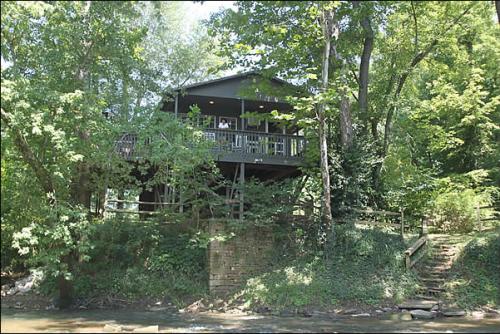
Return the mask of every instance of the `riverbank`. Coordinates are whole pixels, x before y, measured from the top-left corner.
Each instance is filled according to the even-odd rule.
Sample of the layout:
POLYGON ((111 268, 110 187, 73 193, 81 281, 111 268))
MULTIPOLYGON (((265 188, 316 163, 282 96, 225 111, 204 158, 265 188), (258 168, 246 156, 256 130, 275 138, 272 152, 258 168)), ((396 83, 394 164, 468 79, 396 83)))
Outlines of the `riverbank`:
POLYGON ((208 332, 376 332, 380 333, 403 332, 439 332, 496 333, 500 327, 500 318, 476 318, 472 317, 456 318, 443 318, 431 320, 414 320, 410 321, 399 315, 384 315, 370 318, 329 315, 314 315, 308 318, 298 317, 287 318, 272 316, 233 314, 214 312, 204 312, 196 314, 185 314, 160 311, 154 312, 114 310, 84 310, 63 312, 59 311, 38 311, 2 310, 1 328, 3 332, 81 332, 157 332, 164 333, 187 332, 191 333, 208 332))

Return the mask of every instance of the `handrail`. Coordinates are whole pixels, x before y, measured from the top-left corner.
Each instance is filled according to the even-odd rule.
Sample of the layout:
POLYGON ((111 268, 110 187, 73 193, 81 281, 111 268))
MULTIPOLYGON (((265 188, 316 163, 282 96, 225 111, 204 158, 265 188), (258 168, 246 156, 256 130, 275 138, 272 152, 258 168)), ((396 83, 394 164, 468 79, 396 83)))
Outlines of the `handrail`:
POLYGON ((262 135, 264 136, 268 135, 269 136, 278 136, 282 137, 299 138, 304 138, 304 136, 292 134, 275 133, 247 130, 241 130, 225 129, 211 128, 207 128, 202 130, 205 132, 213 131, 217 131, 224 132, 239 134, 239 133, 246 134, 262 135))
POLYGON ((423 247, 426 243, 428 239, 428 235, 423 235, 425 236, 420 237, 412 246, 405 251, 405 265, 407 270, 411 269, 422 257, 424 253, 420 252, 418 256, 412 261, 410 257, 423 247))
MULTIPOLYGON (((214 142, 215 144, 213 148, 215 151, 241 155, 249 155, 265 157, 280 157, 294 159, 302 158, 305 149, 306 143, 304 136, 242 130, 222 129, 203 129, 206 139, 214 142)), ((134 134, 124 134, 121 138, 115 142, 117 152, 125 158, 131 158, 135 154, 136 144, 139 138, 134 134)))
POLYGON ((153 202, 141 201, 123 200, 114 199, 110 199, 106 201, 108 202, 115 203, 121 203, 140 204, 148 204, 155 205, 153 204, 160 205, 170 205, 174 203, 162 202, 153 202))
POLYGON ((380 211, 372 210, 367 210, 352 208, 352 211, 360 213, 375 214, 379 214, 391 216, 399 216, 401 215, 400 211, 399 213, 389 211, 385 211, 381 210, 380 211))

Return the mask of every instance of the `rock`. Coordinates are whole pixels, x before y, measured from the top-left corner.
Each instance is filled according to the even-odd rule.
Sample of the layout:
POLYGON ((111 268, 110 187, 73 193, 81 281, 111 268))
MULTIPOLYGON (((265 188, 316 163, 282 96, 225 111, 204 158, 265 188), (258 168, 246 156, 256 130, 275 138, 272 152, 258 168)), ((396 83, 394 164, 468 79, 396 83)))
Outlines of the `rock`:
POLYGON ((56 305, 51 304, 49 305, 44 309, 47 310, 55 310, 58 309, 54 306, 56 305))
POLYGON ((380 314, 384 312, 385 311, 377 309, 376 311, 375 309, 375 313, 380 314))
POLYGON ((271 311, 271 309, 269 307, 265 306, 261 306, 259 307, 254 311, 257 313, 270 313, 271 311))
POLYGON ((381 309, 385 312, 391 312, 392 310, 392 308, 390 307, 385 307, 381 309))
POLYGON ((169 309, 168 307, 154 306, 153 307, 149 307, 148 310, 148 311, 152 312, 156 312, 165 311, 169 309))
POLYGON ((484 313, 479 311, 475 311, 471 312, 471 317, 474 319, 483 319, 484 317, 484 313))
POLYGON ((431 319, 435 318, 436 314, 435 313, 419 309, 415 310, 411 310, 410 312, 411 316, 415 319, 431 319))
POLYGON ((280 311, 279 316, 284 317, 294 317, 295 315, 295 313, 289 310, 285 309, 285 310, 280 311))
POLYGON ((299 314, 304 317, 309 318, 307 317, 312 317, 312 313, 307 310, 304 310, 299 313, 299 314))
POLYGON ((199 300, 190 305, 184 309, 179 311, 182 313, 186 312, 189 313, 197 313, 205 309, 206 308, 202 301, 200 300, 199 300))
POLYGON ((455 310, 449 309, 451 310, 443 310, 442 313, 444 316, 449 317, 458 317, 465 316, 466 314, 466 312, 462 310, 455 310))
POLYGON ((105 332, 120 332, 122 331, 122 327, 118 325, 111 324, 107 324, 103 327, 102 331, 105 332))
POLYGON ((312 315, 315 316, 326 316, 327 314, 327 312, 318 311, 314 310, 316 311, 312 311, 312 315))
POLYGON ((438 304, 436 301, 424 300, 409 300, 405 302, 399 305, 398 304, 399 309, 413 309, 428 310, 432 309, 432 307, 438 304))
POLYGON ((153 325, 155 326, 151 326, 135 328, 133 331, 133 333, 158 333, 159 327, 158 329, 158 325, 153 325))
POLYGON ((12 288, 7 291, 7 295, 14 295, 18 293, 18 291, 15 287, 13 288, 12 288))
POLYGON ((358 311, 355 309, 347 309, 345 310, 341 313, 349 315, 350 314, 354 314, 358 311))
POLYGON ((487 306, 483 306, 482 308, 484 308, 482 309, 488 313, 500 314, 500 310, 494 309, 487 306))
POLYGON ((439 305, 438 304, 434 305, 431 309, 431 311, 438 311, 439 309, 439 305))
POLYGON ((413 319, 411 314, 409 313, 402 313, 404 314, 399 314, 399 315, 398 319, 402 321, 411 321, 413 319))
POLYGON ((356 314, 350 315, 353 317, 368 317, 372 316, 368 313, 359 313, 361 314, 356 314))

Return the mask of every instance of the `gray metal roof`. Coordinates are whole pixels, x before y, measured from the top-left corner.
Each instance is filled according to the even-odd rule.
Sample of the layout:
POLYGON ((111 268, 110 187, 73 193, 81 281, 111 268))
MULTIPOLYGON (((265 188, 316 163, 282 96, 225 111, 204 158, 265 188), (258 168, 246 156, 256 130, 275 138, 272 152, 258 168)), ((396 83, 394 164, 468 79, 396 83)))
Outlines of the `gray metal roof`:
MULTIPOLYGON (((244 72, 224 77, 193 84, 177 88, 176 91, 181 90, 187 90, 189 89, 207 85, 215 84, 223 81, 235 79, 239 78, 243 78, 247 77, 251 75, 255 75, 263 77, 259 72, 255 71, 246 71, 248 72, 244 72)), ((271 80, 276 81, 282 84, 291 85, 291 84, 281 79, 274 77, 269 80, 271 80)))
POLYGON ((290 94, 290 91, 298 91, 299 88, 279 78, 271 78, 267 79, 264 75, 256 71, 250 71, 189 85, 174 90, 187 95, 192 95, 210 97, 215 97, 235 99, 241 99, 272 102, 282 102, 283 97, 290 94), (252 78, 258 78, 266 80, 271 86, 267 92, 261 91, 252 87, 253 83, 248 80, 252 78))

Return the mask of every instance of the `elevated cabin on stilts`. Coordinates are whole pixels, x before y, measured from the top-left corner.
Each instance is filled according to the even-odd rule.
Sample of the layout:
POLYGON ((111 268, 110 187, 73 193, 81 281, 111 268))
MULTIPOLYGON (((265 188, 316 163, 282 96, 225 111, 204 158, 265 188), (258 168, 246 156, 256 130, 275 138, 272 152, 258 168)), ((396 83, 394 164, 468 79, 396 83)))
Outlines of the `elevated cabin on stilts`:
MULTIPOLYGON (((271 92, 280 93, 287 90, 297 93, 297 88, 279 79, 266 79, 253 71, 182 87, 166 98, 162 107, 163 111, 173 113, 181 120, 187 119, 191 106, 196 105, 200 108, 199 122, 203 125, 204 136, 209 140, 214 141, 213 153, 217 164, 223 176, 232 182, 232 186, 225 188, 226 201, 241 218, 244 210, 244 193, 239 191, 247 178, 254 177, 262 181, 283 179, 300 175, 299 167, 303 162, 306 143, 298 127, 287 127, 262 116, 274 110, 286 113, 293 113, 292 107, 278 97, 273 97, 271 92), (264 90, 259 88, 265 86, 264 90)), ((176 194, 174 190, 165 188, 161 190, 143 191, 139 197, 139 211, 152 211, 163 203, 167 196, 159 193, 168 194, 170 201, 182 201, 182 194, 176 194)), ((117 149, 124 157, 133 160, 134 136, 125 134, 117 143, 117 149)))

